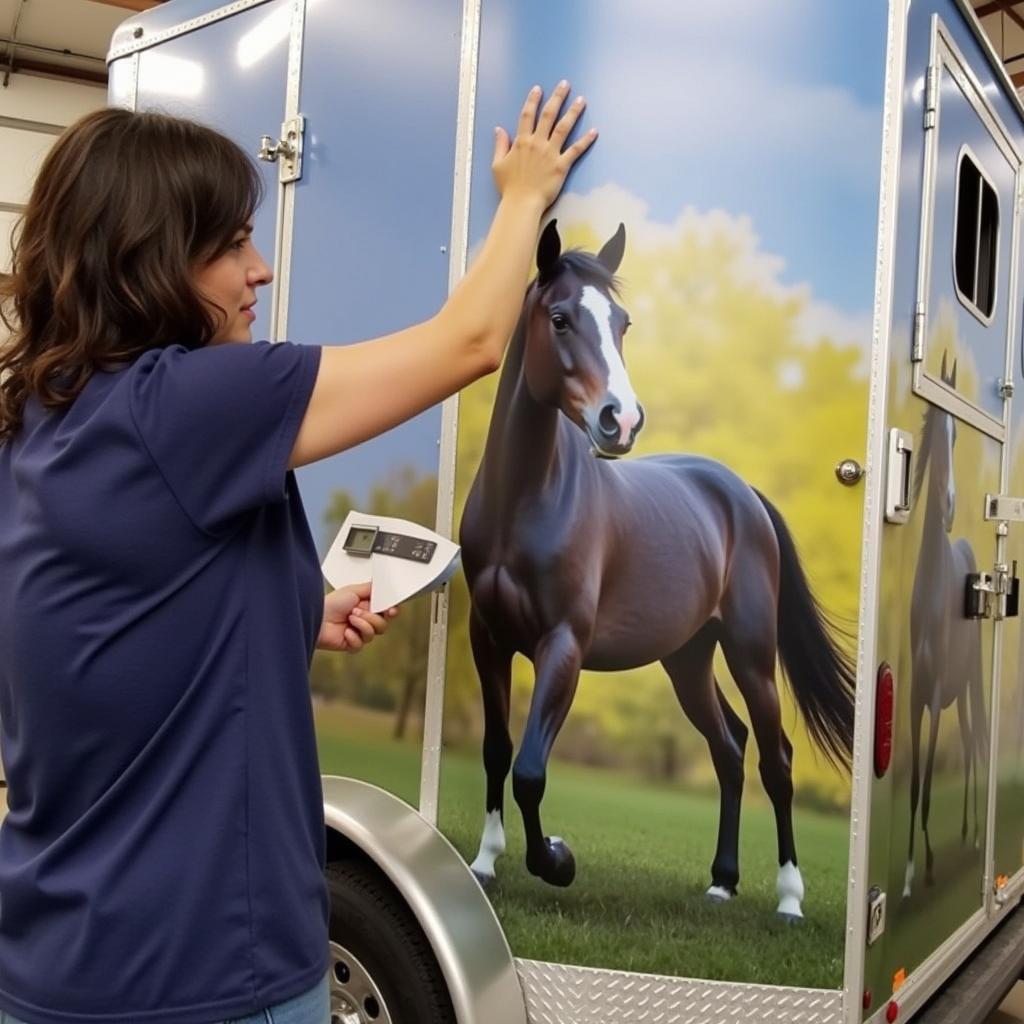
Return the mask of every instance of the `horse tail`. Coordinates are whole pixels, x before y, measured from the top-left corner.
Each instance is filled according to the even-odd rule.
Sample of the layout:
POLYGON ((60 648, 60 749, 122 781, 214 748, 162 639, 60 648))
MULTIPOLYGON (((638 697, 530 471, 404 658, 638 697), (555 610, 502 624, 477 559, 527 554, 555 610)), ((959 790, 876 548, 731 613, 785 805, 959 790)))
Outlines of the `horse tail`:
POLYGON ((837 642, 840 631, 829 619, 814 597, 802 568, 793 538, 780 513, 765 496, 755 490, 770 519, 777 539, 780 555, 780 586, 778 608, 778 647, 781 664, 812 738, 824 755, 835 765, 849 767, 852 759, 856 673, 853 661, 837 642))

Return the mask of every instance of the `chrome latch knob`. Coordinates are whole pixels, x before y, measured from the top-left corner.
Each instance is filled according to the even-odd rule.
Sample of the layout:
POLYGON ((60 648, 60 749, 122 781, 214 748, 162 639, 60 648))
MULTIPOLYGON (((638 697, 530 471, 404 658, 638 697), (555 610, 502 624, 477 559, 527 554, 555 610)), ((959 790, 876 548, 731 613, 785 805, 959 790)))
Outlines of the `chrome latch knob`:
POLYGON ((287 159, 293 159, 296 153, 295 142, 287 138, 275 140, 270 135, 262 135, 260 141, 260 147, 257 154, 259 159, 268 162, 276 162, 282 156, 287 159))
POLYGON ((845 459, 836 466, 835 471, 838 481, 846 486, 853 486, 861 480, 864 474, 862 466, 855 459, 845 459))

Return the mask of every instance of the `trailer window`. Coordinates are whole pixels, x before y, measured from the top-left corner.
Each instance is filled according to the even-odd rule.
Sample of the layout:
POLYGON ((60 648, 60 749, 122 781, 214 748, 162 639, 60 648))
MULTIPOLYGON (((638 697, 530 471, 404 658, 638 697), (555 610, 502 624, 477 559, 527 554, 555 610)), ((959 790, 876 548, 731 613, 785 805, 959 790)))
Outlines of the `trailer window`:
POLYGON ((987 322, 991 319, 995 303, 997 250, 999 218, 998 201, 995 190, 965 146, 960 153, 958 172, 954 237, 954 273, 958 296, 967 308, 987 322))

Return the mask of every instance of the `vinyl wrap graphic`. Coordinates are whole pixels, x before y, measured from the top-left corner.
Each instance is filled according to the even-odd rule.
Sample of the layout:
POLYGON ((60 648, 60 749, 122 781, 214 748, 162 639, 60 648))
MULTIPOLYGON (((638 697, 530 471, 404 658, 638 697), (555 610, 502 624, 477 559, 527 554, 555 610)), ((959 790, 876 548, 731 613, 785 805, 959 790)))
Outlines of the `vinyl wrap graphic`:
MULTIPOLYGON (((847 871, 852 668, 860 559, 862 492, 838 485, 833 466, 864 451, 885 25, 883 4, 826 15, 808 3, 784 14, 753 4, 748 21, 649 2, 627 15, 612 4, 487 2, 483 7, 474 150, 489 153, 491 124, 509 123, 530 84, 568 78, 587 100, 602 137, 571 179, 538 243, 535 275, 501 375, 468 389, 460 402, 456 502, 466 573, 452 587, 439 823, 485 886, 517 957, 670 975, 827 988, 841 985, 847 871), (811 55, 831 35, 855 42, 864 59, 844 69, 811 55), (786 124, 751 123, 748 95, 769 122, 789 103, 786 124), (846 113, 841 132, 832 121, 837 105, 846 113)), ((470 252, 481 240, 496 199, 485 160, 473 161, 470 252)))

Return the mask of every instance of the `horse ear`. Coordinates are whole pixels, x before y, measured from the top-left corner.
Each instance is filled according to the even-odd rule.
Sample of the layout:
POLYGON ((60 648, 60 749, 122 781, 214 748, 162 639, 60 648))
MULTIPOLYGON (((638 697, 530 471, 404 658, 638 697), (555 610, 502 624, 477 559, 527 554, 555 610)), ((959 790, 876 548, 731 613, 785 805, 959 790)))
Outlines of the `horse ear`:
POLYGON ((948 382, 951 386, 956 387, 957 369, 957 360, 954 360, 949 381, 948 382))
POLYGON ((539 281, 544 284, 552 275, 559 259, 561 252, 561 243, 557 228, 557 219, 552 219, 545 227, 539 240, 536 259, 537 263, 539 281))
POLYGON ((598 253, 597 258, 608 270, 612 274, 616 273, 623 257, 625 245, 625 231, 624 224, 620 222, 619 226, 612 238, 607 241, 598 253))
POLYGON ((947 374, 947 354, 945 350, 943 352, 940 370, 940 375, 942 380, 946 382, 947 374))

